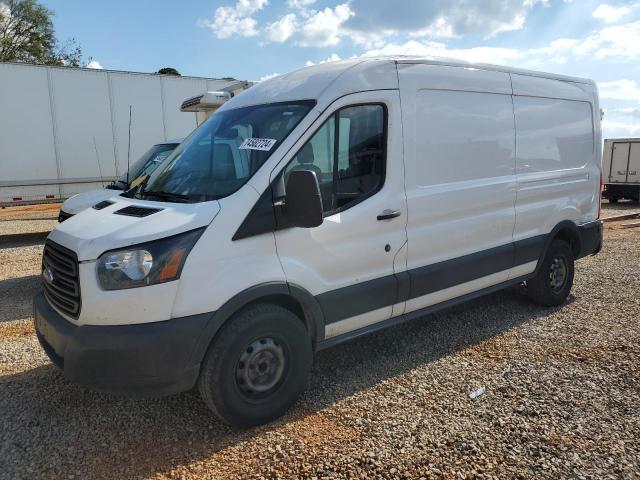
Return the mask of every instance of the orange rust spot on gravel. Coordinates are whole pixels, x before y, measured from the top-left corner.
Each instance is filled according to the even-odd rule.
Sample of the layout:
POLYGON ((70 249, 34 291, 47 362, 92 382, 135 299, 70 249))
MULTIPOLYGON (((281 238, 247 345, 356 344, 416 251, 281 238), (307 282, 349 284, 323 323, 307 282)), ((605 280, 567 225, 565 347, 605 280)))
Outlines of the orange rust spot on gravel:
POLYGON ((624 345, 604 345, 600 346, 596 346, 568 348, 560 347, 548 348, 545 353, 545 356, 563 362, 567 361, 587 364, 601 364, 604 358, 613 360, 614 358, 626 355, 637 355, 632 346, 624 345))
POLYGON ((24 322, 5 324, 0 324, 0 339, 11 339, 23 337, 31 336, 35 335, 35 330, 32 321, 24 321, 24 322))
POLYGON ((640 228, 625 228, 621 225, 628 223, 638 221, 631 219, 620 220, 620 221, 604 223, 604 232, 603 230, 605 244, 608 239, 612 239, 627 238, 636 236, 636 238, 640 238, 640 228))
POLYGON ((299 457, 304 453, 304 462, 311 464, 319 463, 334 454, 337 449, 360 441, 361 434, 358 430, 335 421, 323 414, 316 412, 296 419, 274 428, 266 427, 259 427, 253 436, 232 445, 220 449, 209 455, 196 456, 181 465, 175 465, 171 468, 154 472, 150 477, 154 479, 185 478, 197 478, 203 475, 213 478, 290 478, 292 472, 285 468, 285 464, 301 461, 299 457), (270 446, 262 449, 258 455, 262 470, 258 473, 255 466, 246 461, 246 451, 256 451, 260 442, 264 442, 266 437, 271 437, 266 443, 270 446), (213 470, 216 475, 210 475, 213 470))
POLYGON ((25 219, 35 216, 49 216, 52 218, 56 218, 61 205, 60 203, 51 203, 49 204, 42 204, 22 206, 12 206, 0 209, 0 220, 11 220, 27 218, 25 219))
POLYGON ((309 415, 287 424, 282 430, 291 438, 297 439, 308 446, 313 447, 335 443, 351 442, 359 438, 360 434, 355 428, 343 425, 335 421, 320 413, 313 413, 309 415))
POLYGON ((518 349, 518 345, 512 340, 505 337, 499 337, 497 338, 488 339, 465 349, 464 354, 469 356, 485 358, 489 360, 497 361, 510 359, 512 357, 512 353, 518 349))

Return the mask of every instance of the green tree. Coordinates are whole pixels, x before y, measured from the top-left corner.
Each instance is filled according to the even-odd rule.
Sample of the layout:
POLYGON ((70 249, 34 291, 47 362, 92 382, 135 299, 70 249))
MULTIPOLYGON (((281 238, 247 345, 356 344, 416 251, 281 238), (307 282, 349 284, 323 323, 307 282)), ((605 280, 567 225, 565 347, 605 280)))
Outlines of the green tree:
POLYGON ((175 68, 169 67, 166 67, 159 69, 157 73, 159 74, 170 75, 175 75, 179 76, 181 75, 175 68))
POLYGON ((35 0, 0 0, 0 61, 10 61, 57 65, 79 66, 83 63, 82 50, 75 40, 71 39, 62 44, 57 41, 52 21, 53 13, 35 0))

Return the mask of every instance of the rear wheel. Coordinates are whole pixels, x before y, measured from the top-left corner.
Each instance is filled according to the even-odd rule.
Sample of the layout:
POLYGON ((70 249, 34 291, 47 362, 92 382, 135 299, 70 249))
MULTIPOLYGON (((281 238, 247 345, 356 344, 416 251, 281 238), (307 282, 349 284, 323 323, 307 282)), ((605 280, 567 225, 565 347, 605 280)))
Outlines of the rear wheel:
POLYGON ((301 320, 290 311, 277 305, 267 304, 258 304, 238 312, 223 328, 210 346, 204 361, 198 383, 199 390, 204 401, 217 416, 227 423, 241 427, 263 424, 284 414, 297 399, 304 389, 312 360, 312 350, 311 341, 301 320))
POLYGON ((574 259, 572 251, 569 244, 560 240, 554 240, 550 246, 536 276, 526 283, 528 297, 535 302, 545 306, 557 306, 562 304, 568 296, 572 286, 574 275, 574 259))

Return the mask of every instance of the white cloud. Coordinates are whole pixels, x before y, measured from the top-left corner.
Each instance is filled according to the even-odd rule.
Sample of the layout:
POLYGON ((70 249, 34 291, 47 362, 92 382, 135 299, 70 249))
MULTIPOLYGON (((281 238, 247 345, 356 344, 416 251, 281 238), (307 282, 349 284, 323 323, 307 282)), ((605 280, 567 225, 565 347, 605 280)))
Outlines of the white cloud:
POLYGON ((452 25, 448 21, 445 17, 439 17, 427 27, 423 29, 417 31, 409 32, 410 37, 427 37, 452 38, 460 36, 455 33, 452 25))
POLYGON ((287 0, 287 4, 290 8, 305 9, 315 3, 316 0, 287 0))
POLYGON ((234 8, 239 16, 248 16, 261 10, 268 5, 268 0, 238 0, 234 8))
POLYGON ((603 135, 604 138, 632 138, 640 135, 640 120, 628 117, 609 118, 606 113, 602 123, 603 135))
POLYGON ((581 39, 569 38, 556 39, 544 47, 529 49, 520 49, 508 47, 495 47, 449 48, 445 43, 415 39, 402 43, 383 43, 374 48, 368 49, 363 55, 367 56, 390 55, 410 55, 447 57, 475 62, 516 64, 530 68, 537 68, 563 64, 579 59, 592 58, 598 60, 636 61, 640 56, 640 20, 629 23, 605 27, 592 33, 581 39))
POLYGON ((575 47, 575 52, 580 55, 595 55, 596 59, 613 58, 620 58, 625 57, 636 60, 640 55, 640 21, 636 21, 625 24, 606 27, 590 35, 585 40, 575 47))
POLYGON ((216 8, 213 19, 199 21, 199 26, 210 28, 219 39, 228 38, 233 36, 248 37, 258 35, 257 22, 251 15, 261 10, 268 4, 268 0, 238 0, 233 7, 225 6, 216 8))
POLYGON ((270 79, 280 75, 279 73, 272 73, 262 76, 259 80, 259 82, 262 82, 270 79))
POLYGON ((640 105, 638 108, 630 107, 626 107, 615 109, 612 110, 612 112, 631 116, 640 119, 640 105))
POLYGON ((268 25, 265 30, 266 39, 272 42, 282 43, 289 39, 295 32, 297 28, 297 16, 293 13, 289 13, 278 20, 268 25))
POLYGON ((640 86, 635 80, 627 79, 614 80, 616 81, 602 82, 598 83, 599 94, 600 98, 626 101, 635 103, 640 106, 640 86))
POLYGON ((343 24, 355 14, 350 8, 348 3, 337 5, 334 9, 326 8, 315 13, 302 25, 298 41, 298 45, 305 47, 324 47, 336 45, 340 42, 342 33, 344 33, 343 24))
POLYGON ((592 13, 593 17, 602 20, 606 23, 613 23, 615 22, 629 13, 630 13, 630 8, 622 6, 616 7, 605 3, 599 5, 592 13))
POLYGON ((94 60, 91 60, 86 66, 86 68, 95 69, 103 69, 103 67, 98 61, 94 60))
POLYGON ((446 57, 465 61, 483 63, 511 63, 522 56, 522 52, 516 49, 497 47, 479 47, 455 49, 448 48, 445 44, 437 42, 423 42, 411 40, 403 44, 388 44, 379 49, 373 49, 364 53, 363 56, 404 55, 411 55, 433 57, 446 57))
POLYGON ((391 2, 387 0, 351 0, 349 4, 355 15, 346 23, 346 27, 363 35, 384 31, 393 32, 397 35, 406 35, 414 37, 424 37, 431 39, 435 37, 448 38, 472 34, 481 35, 487 38, 493 37, 502 32, 518 30, 522 28, 529 13, 536 5, 547 5, 550 0, 484 0, 480 2, 473 0, 440 0, 391 2))
POLYGON ((582 39, 576 39, 564 38, 555 40, 545 47, 523 51, 523 56, 525 56, 529 67, 536 67, 540 65, 557 64, 563 64, 571 60, 589 58, 593 58, 597 60, 611 60, 634 61, 640 57, 640 21, 636 21, 625 24, 605 27, 590 34, 582 39))
POLYGON ((338 61, 342 59, 335 53, 332 53, 327 59, 323 60, 320 61, 316 63, 310 60, 308 60, 305 64, 305 66, 312 66, 317 64, 321 64, 334 61, 338 61))

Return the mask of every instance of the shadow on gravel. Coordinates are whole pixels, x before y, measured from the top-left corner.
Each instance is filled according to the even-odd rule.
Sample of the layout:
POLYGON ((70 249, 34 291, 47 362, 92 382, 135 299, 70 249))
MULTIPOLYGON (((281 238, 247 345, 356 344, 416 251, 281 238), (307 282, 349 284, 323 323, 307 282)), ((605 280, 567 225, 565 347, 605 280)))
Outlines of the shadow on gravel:
POLYGON ((0 235, 0 249, 5 248, 25 247, 44 244, 45 241, 50 232, 49 230, 44 232, 40 232, 24 233, 0 235))
POLYGON ((307 391, 299 403, 284 417, 269 425, 243 431, 234 430, 218 422, 193 392, 158 399, 134 400, 90 391, 69 383, 55 367, 48 365, 0 378, 0 477, 55 477, 98 478, 147 477, 208 458, 225 448, 295 421, 297 428, 305 428, 305 419, 333 403, 387 379, 446 356, 529 321, 549 314, 550 310, 534 306, 523 299, 519 291, 513 288, 334 347, 317 354, 307 391))
POLYGON ((26 318, 31 316, 33 312, 33 296, 42 288, 41 280, 39 275, 30 275, 28 276, 0 280, 0 322, 16 320, 26 318))

